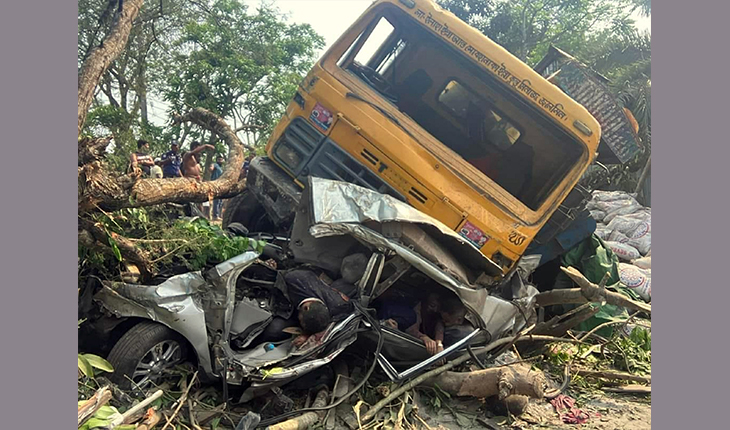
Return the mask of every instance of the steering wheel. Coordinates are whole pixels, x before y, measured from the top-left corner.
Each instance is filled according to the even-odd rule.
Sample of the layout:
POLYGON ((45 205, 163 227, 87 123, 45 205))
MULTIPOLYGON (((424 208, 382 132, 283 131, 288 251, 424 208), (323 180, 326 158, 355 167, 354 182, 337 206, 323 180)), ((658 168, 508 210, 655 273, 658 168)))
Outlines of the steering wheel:
POLYGON ((397 103, 398 99, 397 97, 389 92, 390 86, 375 70, 367 66, 356 63, 352 63, 355 69, 354 71, 370 86, 374 88, 393 103, 397 103))

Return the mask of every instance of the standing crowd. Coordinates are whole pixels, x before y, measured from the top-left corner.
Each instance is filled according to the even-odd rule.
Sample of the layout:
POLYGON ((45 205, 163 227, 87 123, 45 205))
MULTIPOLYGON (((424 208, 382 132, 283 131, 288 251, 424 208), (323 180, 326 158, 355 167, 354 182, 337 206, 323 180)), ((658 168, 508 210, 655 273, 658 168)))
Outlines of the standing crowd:
MULTIPOLYGON (((181 153, 179 143, 173 140, 170 146, 170 150, 166 152, 159 158, 155 159, 150 154, 150 146, 148 141, 140 139, 137 143, 137 150, 130 155, 130 163, 128 173, 133 173, 146 178, 187 178, 202 182, 204 173, 200 163, 204 152, 214 154, 215 146, 208 144, 203 144, 197 141, 192 142, 188 151, 181 153)), ((218 220, 222 219, 223 201, 215 198, 211 205, 205 203, 199 209, 207 217, 212 220, 218 220)), ((221 154, 217 154, 214 161, 210 163, 209 172, 211 181, 217 180, 222 176, 225 157, 221 154)), ((251 161, 256 155, 251 151, 247 156, 241 168, 242 177, 246 176, 251 161)))

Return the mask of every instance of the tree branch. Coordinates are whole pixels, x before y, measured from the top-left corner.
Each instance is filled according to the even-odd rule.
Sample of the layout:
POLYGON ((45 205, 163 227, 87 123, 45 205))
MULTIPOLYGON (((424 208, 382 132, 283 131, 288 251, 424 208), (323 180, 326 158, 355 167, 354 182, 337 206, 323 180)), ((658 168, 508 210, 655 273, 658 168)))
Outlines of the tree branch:
POLYGON ((637 311, 645 312, 651 315, 651 305, 632 300, 621 294, 606 290, 592 283, 583 276, 577 269, 570 267, 567 268, 563 267, 561 269, 581 288, 563 289, 559 289, 541 293, 536 296, 537 304, 543 307, 558 304, 580 304, 588 302, 600 302, 604 300, 608 303, 637 311))
POLYGON ((98 224, 86 219, 81 218, 79 221, 79 228, 78 239, 79 243, 90 248, 99 249, 108 254, 112 251, 108 241, 109 236, 114 241, 122 257, 135 264, 140 269, 140 273, 147 278, 152 272, 153 266, 146 252, 142 251, 126 238, 113 232, 109 232, 98 224))
POLYGON ((107 147, 111 141, 111 137, 96 138, 92 139, 87 137, 78 140, 78 165, 81 166, 90 162, 102 159, 103 158, 107 147))
POLYGON ((101 77, 111 64, 125 48, 133 22, 144 0, 126 0, 121 11, 112 27, 111 31, 99 46, 95 47, 84 62, 79 72, 78 81, 78 133, 80 134, 92 101, 94 91, 101 77))

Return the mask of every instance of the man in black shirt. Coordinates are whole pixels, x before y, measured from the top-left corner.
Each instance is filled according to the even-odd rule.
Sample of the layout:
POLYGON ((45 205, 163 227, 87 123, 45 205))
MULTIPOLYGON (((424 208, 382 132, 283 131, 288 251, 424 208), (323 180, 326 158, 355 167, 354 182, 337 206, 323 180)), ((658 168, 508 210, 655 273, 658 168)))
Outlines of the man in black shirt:
POLYGON ((326 329, 330 323, 332 318, 351 312, 353 307, 348 296, 323 282, 314 272, 307 270, 293 270, 284 276, 287 286, 287 292, 290 300, 297 312, 297 317, 301 327, 306 334, 312 334, 320 332, 326 329))

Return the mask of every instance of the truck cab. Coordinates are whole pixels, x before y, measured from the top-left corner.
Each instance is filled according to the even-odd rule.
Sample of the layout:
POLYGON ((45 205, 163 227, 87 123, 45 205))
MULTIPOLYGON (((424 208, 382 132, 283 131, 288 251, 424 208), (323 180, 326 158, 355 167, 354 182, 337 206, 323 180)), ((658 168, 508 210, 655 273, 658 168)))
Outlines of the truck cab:
POLYGON ((227 220, 251 224, 255 211, 283 229, 291 221, 301 191, 310 176, 352 183, 396 198, 443 223, 479 250, 497 269, 489 275, 501 279, 512 270, 531 242, 575 187, 583 173, 595 159, 601 136, 601 126, 590 112, 555 85, 494 42, 430 0, 381 0, 374 2, 313 67, 302 82, 266 145, 266 155, 253 161, 248 175, 248 191, 227 207, 227 220))

